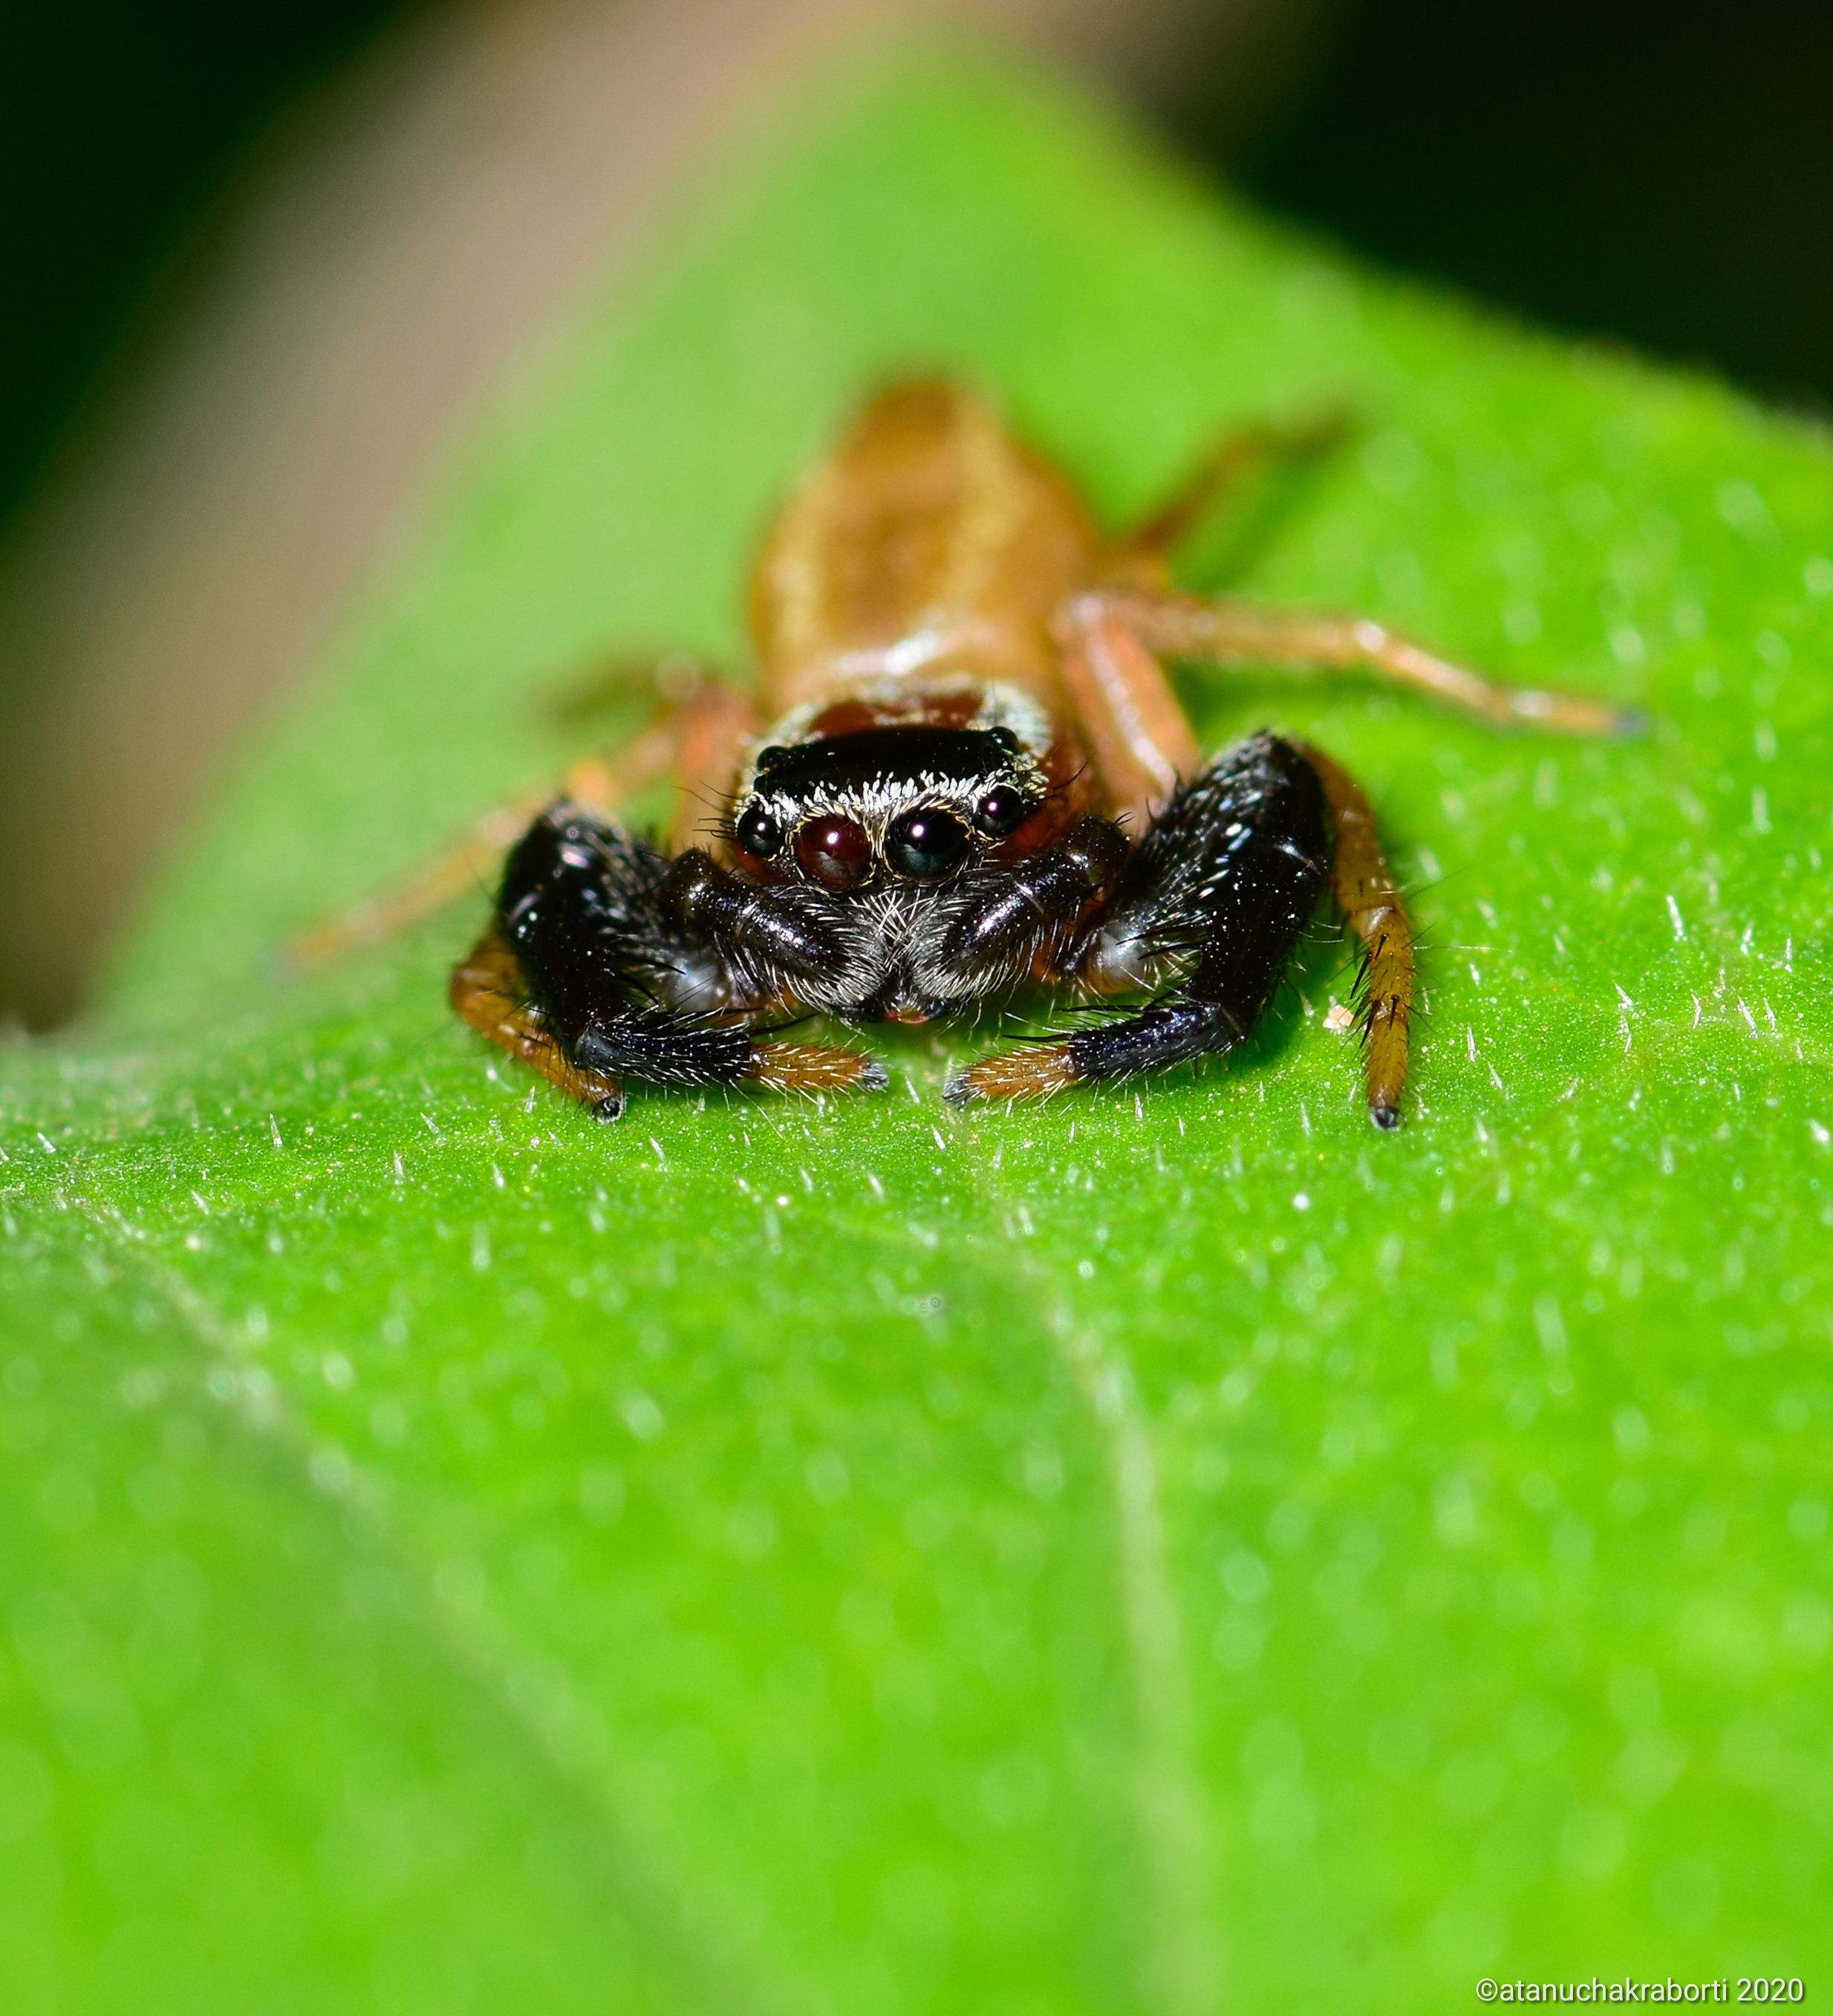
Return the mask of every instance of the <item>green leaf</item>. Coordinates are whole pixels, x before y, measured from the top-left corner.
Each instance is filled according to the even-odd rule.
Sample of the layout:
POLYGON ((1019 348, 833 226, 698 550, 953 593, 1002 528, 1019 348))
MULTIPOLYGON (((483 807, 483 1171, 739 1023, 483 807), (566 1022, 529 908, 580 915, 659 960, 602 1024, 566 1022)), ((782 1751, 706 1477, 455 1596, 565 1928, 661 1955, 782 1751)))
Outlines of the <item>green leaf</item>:
POLYGON ((9 2009, 1084 2011, 1465 2007, 1477 1977, 1827 1975, 1832 1129, 1827 879, 1833 471, 1824 441, 1700 383, 1525 337, 1240 214, 1083 104, 982 57, 924 45, 802 94, 733 150, 458 468, 415 548, 206 815, 119 961, 105 1018, 0 1064, 0 1971, 9 2009), (1409 1125, 1378 1136, 1359 1104, 1357 1053, 1323 1021, 1350 976, 1321 938, 1261 1039, 1227 1066, 1032 1110, 954 1114, 937 1095, 970 1035, 887 1034, 893 1093, 833 1104, 638 1095, 619 1127, 597 1125, 483 1049, 442 1003, 482 899, 300 985, 268 977, 285 934, 405 869, 472 815, 577 753, 540 701, 609 653, 670 644, 741 668, 746 560, 774 506, 875 383, 940 366, 985 389, 1116 524, 1152 502, 1231 420, 1348 398, 1367 430, 1235 549, 1255 593, 1371 609, 1498 673, 1646 704, 1655 731, 1626 746, 1501 738, 1351 679, 1191 678, 1190 700, 1216 742, 1271 722, 1315 738, 1368 783, 1429 925, 1427 1020, 1409 1125))

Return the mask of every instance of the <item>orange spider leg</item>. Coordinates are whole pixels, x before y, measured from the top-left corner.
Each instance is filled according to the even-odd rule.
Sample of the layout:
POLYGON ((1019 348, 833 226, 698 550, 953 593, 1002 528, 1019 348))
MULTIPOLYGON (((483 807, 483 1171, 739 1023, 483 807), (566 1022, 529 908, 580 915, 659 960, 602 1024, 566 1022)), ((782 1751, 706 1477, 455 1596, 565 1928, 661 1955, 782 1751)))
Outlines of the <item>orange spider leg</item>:
MULTIPOLYGON (((739 748, 756 724, 748 696, 724 682, 702 677, 677 661, 666 661, 659 671, 671 674, 664 711, 633 740, 611 754, 589 755, 569 769, 562 794, 594 812, 609 817, 638 791, 664 776, 671 776, 681 795, 671 830, 671 844, 677 849, 692 843, 697 792, 708 787, 723 791, 737 765, 739 748)), ((536 810, 555 795, 549 792, 537 803, 536 810)))
POLYGON ((486 881, 542 807, 559 794, 606 817, 643 787, 672 772, 682 791, 671 838, 677 847, 691 843, 700 808, 695 794, 709 779, 717 786, 736 768, 738 751, 753 720, 746 696, 715 679, 681 679, 676 661, 664 662, 674 675, 674 694, 665 710, 633 740, 613 754, 588 755, 569 769, 559 794, 551 788, 527 793, 483 815, 461 842, 394 887, 358 904, 291 940, 282 956, 289 975, 307 971, 345 952, 393 935, 486 881))
POLYGON ((1324 786, 1335 830, 1332 886, 1338 904, 1366 949, 1366 999, 1362 1017, 1367 1048, 1366 1082, 1369 1113, 1377 1125, 1390 1129, 1399 1125, 1399 1102, 1408 1071, 1410 1016, 1415 981, 1414 934, 1401 894, 1383 854, 1375 816, 1363 790, 1342 767, 1314 747, 1302 745, 1304 755, 1324 786))
POLYGON ((1054 626, 1063 681, 1086 732, 1111 810, 1141 827, 1161 810, 1180 779, 1193 775, 1201 757, 1195 736, 1148 640, 1130 615, 1135 601, 1170 598, 1167 564, 1170 554, 1249 470, 1271 461, 1314 455, 1341 439, 1349 422, 1342 409, 1328 409, 1286 422, 1252 423, 1224 436, 1170 500, 1102 555, 1098 570, 1107 592, 1079 596, 1060 612, 1054 626))
POLYGON ((950 1103, 963 1107, 976 1099, 992 1102, 1051 1096, 1080 1081, 1073 1051, 1069 1042, 1036 1044, 992 1055, 961 1071, 951 1081, 943 1094, 950 1103))
MULTIPOLYGON (((607 1120, 620 1118, 627 1102, 621 1082, 605 1073, 574 1064, 543 1021, 539 1010, 527 1000, 519 964, 513 949, 494 927, 486 932, 451 974, 448 996, 456 1012, 487 1039, 532 1067, 559 1090, 607 1120)), ((864 1054, 839 1049, 789 1042, 754 1044, 746 1078, 770 1089, 811 1094, 848 1089, 882 1089, 888 1081, 882 1067, 864 1054)))
MULTIPOLYGON (((674 824, 674 844, 677 851, 691 845, 703 807, 695 793, 713 789, 726 797, 744 740, 755 730, 748 697, 717 682, 695 682, 667 714, 613 758, 591 758, 570 772, 567 794, 575 804, 609 812, 624 797, 670 769, 683 792, 674 824)), ((452 974, 450 999, 458 1013, 488 1039, 533 1067, 562 1091, 609 1119, 619 1117, 626 1105, 621 1084, 606 1073, 575 1064, 531 1001, 516 952, 493 926, 452 974)), ((799 1043, 753 1042, 742 1078, 772 1089, 814 1094, 850 1089, 882 1089, 887 1081, 883 1068, 868 1057, 850 1050, 799 1043)))
POLYGON ((281 955, 282 971, 288 978, 306 973, 348 952, 390 936, 480 885, 545 801, 546 794, 531 794, 483 815, 465 839, 394 887, 361 902, 289 940, 281 955))
POLYGON ((661 653, 619 653, 603 658, 577 681, 545 695, 542 710, 557 724, 573 725, 621 703, 658 694, 671 706, 684 701, 713 675, 700 660, 685 652, 667 651, 661 653))
POLYGON ((769 1089, 814 1094, 832 1090, 859 1089, 883 1090, 889 1083, 884 1066, 864 1054, 839 1048, 789 1042, 757 1044, 748 1078, 769 1089))
POLYGON ((1118 623, 1156 653, 1225 665, 1320 666, 1371 671, 1494 725, 1537 728, 1581 736, 1637 733, 1645 724, 1640 713, 1571 693, 1508 686, 1441 658, 1370 618, 1312 611, 1278 610, 1231 598, 1201 599, 1174 593, 1145 594, 1123 590, 1096 592, 1080 599, 1084 622, 1118 623))
POLYGON ((1123 615, 1113 612, 1102 597, 1085 595, 1074 599, 1059 613, 1053 627, 1059 649, 1061 675, 1090 749, 1110 815, 1130 820, 1136 833, 1144 830, 1173 794, 1180 779, 1193 775, 1200 758, 1194 733, 1156 657, 1123 615))
POLYGON ((759 727, 750 696, 728 685, 706 680, 674 709, 669 724, 676 739, 670 764, 680 794, 670 833, 670 851, 677 854, 693 845, 706 826, 713 808, 723 814, 735 783, 743 746, 759 727))
POLYGON ((1314 457, 1339 443, 1350 428, 1350 416, 1345 408, 1328 406, 1287 420, 1249 423, 1226 435, 1216 445, 1179 491, 1151 517, 1116 542, 1103 558, 1100 571, 1102 579, 1111 585, 1163 590, 1166 585, 1166 556, 1220 504, 1245 474, 1268 463, 1314 457))

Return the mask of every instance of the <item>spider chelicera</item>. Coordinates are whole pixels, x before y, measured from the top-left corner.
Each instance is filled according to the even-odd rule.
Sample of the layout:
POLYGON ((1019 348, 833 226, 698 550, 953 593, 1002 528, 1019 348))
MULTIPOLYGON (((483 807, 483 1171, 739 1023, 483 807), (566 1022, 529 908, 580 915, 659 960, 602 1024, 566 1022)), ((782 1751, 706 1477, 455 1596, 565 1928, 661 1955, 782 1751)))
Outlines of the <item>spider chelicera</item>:
MULTIPOLYGON (((453 1006, 479 1032, 609 1119, 624 1112, 627 1085, 882 1089, 884 1069, 858 1050, 775 1040, 772 1028, 809 1010, 846 1024, 945 1018, 1029 983, 1116 1004, 1075 1033, 990 1056, 953 1075, 944 1096, 957 1105, 1049 1093, 1225 1053, 1247 1039, 1326 889, 1362 945, 1368 1108, 1377 1126, 1397 1125, 1407 1069, 1414 935, 1364 792, 1324 751, 1264 732, 1206 759, 1159 661, 1364 668, 1495 724, 1588 734, 1628 732, 1636 718, 1586 697, 1500 686, 1368 621, 1183 594, 1170 586, 1166 556, 1235 470, 1293 437, 1260 428, 1225 440, 1184 493, 1130 535, 1105 540, 1064 478, 1008 439, 981 404, 951 383, 900 384, 873 400, 775 526, 752 581, 754 688, 686 675, 646 731, 614 758, 577 765, 560 799, 487 822, 479 845, 511 844, 490 926, 451 977, 453 1006), (613 815, 629 793, 665 774, 680 787, 681 811, 666 849, 631 833, 613 815), (726 808, 707 845, 695 828, 710 800, 726 808)), ((365 936, 475 868, 475 851, 409 898, 346 920, 329 939, 365 936)))

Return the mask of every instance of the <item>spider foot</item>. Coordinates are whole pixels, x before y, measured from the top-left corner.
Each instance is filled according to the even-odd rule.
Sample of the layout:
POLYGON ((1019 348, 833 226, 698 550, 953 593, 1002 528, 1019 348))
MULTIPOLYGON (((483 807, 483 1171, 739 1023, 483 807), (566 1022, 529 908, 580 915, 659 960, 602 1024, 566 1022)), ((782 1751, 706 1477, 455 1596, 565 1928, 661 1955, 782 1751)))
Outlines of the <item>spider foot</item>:
POLYGON ((747 1078, 771 1089, 809 1093, 843 1090, 882 1091, 889 1087, 889 1074, 882 1064, 864 1054, 842 1049, 794 1043, 776 1043, 757 1046, 747 1078))
POLYGON ((1077 1082, 1082 1076, 1069 1042, 1038 1046, 999 1054, 951 1075, 944 1086, 943 1096, 949 1105, 964 1108, 979 1100, 994 1102, 1021 1098, 1048 1096, 1077 1082))

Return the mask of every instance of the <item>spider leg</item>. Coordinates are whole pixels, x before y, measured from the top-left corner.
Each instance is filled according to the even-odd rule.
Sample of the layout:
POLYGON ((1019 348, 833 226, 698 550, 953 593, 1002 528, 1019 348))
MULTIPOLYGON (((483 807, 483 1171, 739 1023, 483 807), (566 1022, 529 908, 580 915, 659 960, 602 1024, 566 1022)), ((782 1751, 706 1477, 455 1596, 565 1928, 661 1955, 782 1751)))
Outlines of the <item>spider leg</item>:
MULTIPOLYGON (((689 844, 706 810, 695 790, 721 788, 736 769, 739 747, 754 725, 749 700, 741 691, 716 680, 697 678, 665 688, 663 709, 634 738, 614 751, 589 755, 572 766, 565 779, 564 795, 573 802, 606 814, 660 777, 672 773, 682 790, 671 836, 677 844, 689 844)), ((484 814, 454 846, 394 886, 293 938, 282 952, 282 967, 289 975, 308 971, 347 952, 394 935, 483 882, 555 793, 545 788, 519 797, 484 814)))
POLYGON ((1335 827, 1332 878, 1335 899, 1365 949, 1364 1028, 1367 1046, 1367 1095, 1371 1118, 1378 1126, 1391 1129, 1399 1125, 1399 1101, 1408 1071, 1410 1014, 1414 983, 1414 936, 1401 895, 1383 854, 1373 812, 1360 787, 1337 763, 1314 747, 1299 746, 1323 787, 1335 827))
POLYGON ((1158 510, 1118 541, 1103 559, 1102 577, 1111 584, 1163 590, 1168 556, 1202 520, 1220 505, 1244 477, 1268 464, 1302 461, 1319 455, 1339 444, 1350 430, 1351 416, 1342 406, 1328 406, 1294 415, 1285 419, 1251 423, 1231 430, 1215 444, 1181 488, 1158 510))
POLYGON ((558 724, 573 725, 634 699, 659 695, 667 703, 678 704, 691 697, 699 687, 718 676, 703 661, 688 652, 614 652, 599 659, 573 681, 544 696, 543 711, 558 724))
POLYGON ((1108 808, 1114 815, 1145 826, 1171 801, 1181 778, 1193 775, 1201 758, 1195 734, 1156 657, 1105 595, 1078 596, 1058 612, 1052 626, 1061 675, 1084 734, 1108 808))
POLYGON ((1073 1083, 1104 1082, 1231 1049, 1247 1039, 1328 881, 1331 846, 1326 790, 1317 771, 1292 744, 1263 733, 1231 749, 1177 790, 1134 855, 1124 881, 1083 952, 1073 977, 1094 988, 1135 985, 1169 970, 1181 975, 1144 1010, 1055 1042, 992 1057, 958 1075, 944 1091, 954 1104, 1047 1093, 1073 1083))
POLYGON ((791 996, 798 978, 845 965, 849 949, 836 905, 821 906, 814 892, 777 891, 746 884, 699 851, 673 860, 577 805, 560 801, 535 820, 507 862, 492 928, 452 977, 453 1004, 473 1026, 609 1118, 621 1114, 624 1080, 676 1086, 757 1082, 782 1090, 883 1086, 883 1070, 857 1052, 757 1040, 742 1018, 791 996))
POLYGON ((293 936, 282 946, 279 961, 282 977, 291 980, 365 945, 383 941, 424 918, 485 880, 549 795, 543 792, 496 807, 476 821, 468 833, 437 857, 394 884, 293 936))
POLYGON ((1147 651, 1231 666, 1250 664, 1363 669, 1421 692, 1492 725, 1536 728, 1580 735, 1627 735, 1641 732, 1646 722, 1640 712, 1570 693, 1507 686, 1437 656, 1368 617, 1270 607, 1230 597, 1202 599, 1172 592, 1141 593, 1123 589, 1095 592, 1075 599, 1058 618, 1060 629, 1102 635, 1117 628, 1129 632, 1147 651))
POLYGON ((594 1108, 602 1118, 620 1118, 627 1101, 620 1083, 602 1073, 576 1067, 527 998, 513 949, 493 927, 452 972, 449 989, 451 1004, 462 1017, 491 1042, 534 1068, 570 1097, 594 1108))

